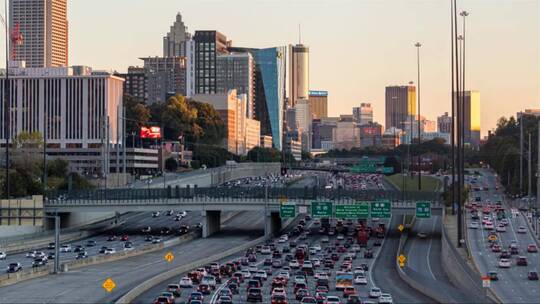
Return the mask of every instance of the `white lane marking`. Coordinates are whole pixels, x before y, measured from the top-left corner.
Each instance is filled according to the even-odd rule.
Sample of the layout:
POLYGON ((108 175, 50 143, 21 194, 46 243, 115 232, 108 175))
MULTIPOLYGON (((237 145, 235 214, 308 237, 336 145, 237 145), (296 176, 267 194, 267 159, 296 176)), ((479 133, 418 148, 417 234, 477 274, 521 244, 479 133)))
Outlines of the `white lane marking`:
POLYGON ((392 222, 392 215, 391 215, 388 221, 388 227, 386 230, 386 232, 380 247, 379 248, 375 254, 375 255, 370 264, 369 263, 369 268, 368 272, 369 278, 370 283, 374 285, 371 286, 375 286, 375 283, 372 276, 373 268, 374 264, 383 248, 385 242, 387 238, 388 232, 391 228, 390 226, 392 222))
MULTIPOLYGON (((426 257, 428 270, 432 277, 436 280, 436 278, 431 268, 430 261, 430 250, 431 252, 433 238, 431 237, 430 239, 426 257)), ((431 232, 432 234, 433 235, 435 231, 435 228, 438 217, 435 217, 433 221, 433 224, 431 232)))

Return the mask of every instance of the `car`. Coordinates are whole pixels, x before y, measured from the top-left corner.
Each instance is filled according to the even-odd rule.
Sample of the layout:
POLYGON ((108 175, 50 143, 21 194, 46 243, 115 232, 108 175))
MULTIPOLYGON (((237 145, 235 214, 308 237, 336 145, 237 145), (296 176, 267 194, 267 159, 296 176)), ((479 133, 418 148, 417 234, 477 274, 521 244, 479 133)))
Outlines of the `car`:
POLYGON ((81 251, 77 253, 76 258, 77 259, 81 259, 88 258, 88 256, 87 251, 81 251))
POLYGON ((36 251, 29 251, 31 252, 27 252, 25 256, 27 257, 25 258, 35 258, 38 254, 40 252, 36 251))
POLYGON ((115 252, 117 251, 113 248, 107 248, 105 251, 105 255, 109 255, 117 253, 115 252))
POLYGON ((499 224, 496 229, 497 232, 506 232, 506 226, 502 224, 499 224))
POLYGON ((471 222, 469 226, 470 229, 478 229, 479 227, 479 223, 477 222, 471 222))
POLYGON ((527 275, 528 279, 531 280, 539 280, 539 277, 537 272, 535 271, 529 271, 527 275))
POLYGON ((509 223, 508 219, 504 218, 499 222, 502 224, 506 226, 510 225, 509 224, 509 223))
POLYGON ((381 289, 377 287, 372 287, 369 291, 368 296, 369 294, 369 298, 379 298, 381 295, 381 289))
POLYGON ((97 242, 94 240, 88 240, 86 243, 86 247, 93 247, 97 245, 97 242))
POLYGON ((373 251, 369 249, 366 249, 366 251, 364 251, 364 257, 365 259, 369 259, 373 258, 373 251))
POLYGON ((0 252, 0 260, 5 260, 7 258, 7 254, 5 252, 1 251, 0 252))
POLYGON ((130 241, 128 241, 124 243, 123 248, 124 251, 130 251, 134 249, 133 243, 130 241))
POLYGON ((153 303, 156 304, 174 304, 174 302, 170 300, 170 298, 164 296, 160 296, 156 298, 153 303))
POLYGON ((85 251, 85 248, 81 245, 77 245, 73 250, 74 253, 79 253, 77 252, 85 251))
POLYGON ((47 249, 55 249, 55 243, 54 242, 50 242, 47 247, 47 249))
POLYGON ((489 271, 488 274, 488 278, 489 276, 490 280, 494 281, 498 281, 498 273, 495 271, 489 271))
POLYGON ((117 240, 117 236, 116 235, 112 235, 108 237, 107 240, 108 241, 110 242, 113 241, 117 240))
POLYGON ((270 300, 271 298, 271 304, 288 304, 288 303, 286 295, 282 294, 272 294, 270 300))
POLYGON ((504 258, 502 258, 500 259, 498 264, 499 268, 509 268, 511 267, 511 263, 510 259, 504 258))
POLYGON ((160 212, 158 211, 159 212, 154 212, 152 213, 152 217, 155 218, 160 216, 160 212))
POLYGON ((263 302, 262 290, 259 288, 249 288, 246 299, 247 302, 263 302))
POLYGON ((325 236, 326 237, 321 238, 321 243, 328 243, 329 242, 329 238, 325 236))
POLYGON ((519 254, 519 249, 517 247, 514 247, 510 248, 510 253, 511 255, 515 255, 519 254))
POLYGON ((300 301, 301 300, 305 297, 309 296, 309 291, 306 289, 298 289, 295 293, 295 297, 296 301, 300 301))
POLYGON ((162 239, 158 237, 154 237, 152 240, 152 243, 155 244, 161 243, 162 239))
POLYGON ((232 297, 228 296, 220 296, 217 301, 216 303, 219 304, 233 304, 232 297))
POLYGON ((202 293, 198 292, 191 292, 190 296, 188 298, 188 302, 193 302, 191 301, 197 300, 202 302, 204 299, 204 297, 202 293))
POLYGON ((129 240, 129 236, 128 235, 124 235, 121 237, 121 241, 125 241, 124 242, 129 240))
POLYGON ((417 234, 418 238, 423 239, 427 238, 427 233, 423 232, 418 232, 417 234))
POLYGON ((343 288, 343 298, 347 298, 350 296, 348 295, 356 294, 356 291, 354 287, 350 286, 343 288))
POLYGON ((37 267, 47 265, 48 261, 46 257, 45 258, 41 258, 39 257, 35 259, 34 260, 32 263, 32 267, 37 267))
POLYGON ((484 225, 484 230, 493 230, 494 228, 494 224, 490 221, 486 221, 484 225))
POLYGON ((527 266, 528 264, 527 258, 524 256, 519 256, 516 261, 517 266, 527 266))
POLYGON ((502 250, 499 256, 499 258, 511 258, 511 255, 508 250, 502 250))
POLYGON ((71 252, 72 250, 72 249, 71 245, 67 244, 65 244, 60 247, 60 252, 65 252, 63 253, 71 252))
POLYGON ((522 234, 526 234, 527 230, 524 226, 520 226, 518 229, 517 233, 522 234))
POLYGON ((534 244, 529 244, 527 248, 527 251, 530 253, 534 253, 538 252, 538 247, 534 244))
POLYGON ((297 260, 293 260, 289 262, 289 267, 295 269, 295 268, 299 268, 300 266, 299 262, 297 260))
POLYGON ((366 285, 367 285, 367 277, 363 274, 359 274, 355 276, 354 282, 355 284, 366 285))
POLYGON ((215 289, 217 284, 215 276, 207 275, 203 277, 201 281, 202 284, 206 284, 209 285, 210 288, 215 289))
POLYGON ((339 297, 337 296, 328 296, 327 295, 325 304, 341 304, 341 301, 339 297))
POLYGON ((16 262, 14 263, 10 263, 7 268, 7 273, 15 273, 22 270, 22 266, 21 263, 16 262))
POLYGON ((387 293, 382 293, 379 298, 378 303, 381 304, 393 304, 393 300, 391 295, 387 293))
POLYGON ((362 302, 361 298, 357 295, 359 294, 351 294, 353 295, 349 295, 345 304, 357 304, 368 303, 366 302, 362 302))
POLYGON ((202 284, 202 283, 198 285, 197 290, 199 292, 207 295, 211 293, 211 289, 209 285, 207 284, 202 284))
POLYGON ((191 279, 188 277, 183 277, 179 282, 180 287, 183 288, 191 288, 193 287, 193 283, 191 279))
POLYGON ((142 233, 150 233, 152 229, 150 228, 152 227, 148 226, 141 229, 142 233))

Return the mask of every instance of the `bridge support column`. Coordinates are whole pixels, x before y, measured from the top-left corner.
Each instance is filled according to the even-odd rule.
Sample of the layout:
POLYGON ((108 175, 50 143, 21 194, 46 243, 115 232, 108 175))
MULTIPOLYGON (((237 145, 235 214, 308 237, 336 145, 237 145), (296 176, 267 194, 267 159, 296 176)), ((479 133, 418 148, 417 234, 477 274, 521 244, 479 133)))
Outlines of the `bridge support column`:
POLYGON ((282 228, 280 214, 279 212, 267 212, 265 222, 265 235, 266 237, 270 237, 278 235, 282 228))
POLYGON ((202 230, 202 234, 203 238, 206 238, 220 230, 221 220, 221 211, 202 211, 201 215, 203 218, 202 224, 203 224, 202 230))

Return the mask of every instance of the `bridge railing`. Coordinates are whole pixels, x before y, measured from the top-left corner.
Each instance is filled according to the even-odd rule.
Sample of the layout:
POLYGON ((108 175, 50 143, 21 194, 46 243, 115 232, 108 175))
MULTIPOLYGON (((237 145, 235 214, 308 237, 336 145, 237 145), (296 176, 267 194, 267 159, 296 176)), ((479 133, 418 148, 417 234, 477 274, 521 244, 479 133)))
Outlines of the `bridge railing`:
POLYGON ((440 194, 435 192, 417 191, 366 190, 327 189, 314 187, 310 188, 244 187, 187 187, 183 188, 179 187, 166 187, 168 188, 124 189, 104 189, 59 191, 49 196, 49 201, 109 201, 120 200, 124 201, 135 200, 145 200, 156 201, 166 199, 182 199, 197 198, 220 199, 226 198, 259 199, 314 200, 340 200, 347 199, 360 201, 364 200, 369 201, 380 199, 411 201, 425 200, 426 201, 440 201, 440 194))

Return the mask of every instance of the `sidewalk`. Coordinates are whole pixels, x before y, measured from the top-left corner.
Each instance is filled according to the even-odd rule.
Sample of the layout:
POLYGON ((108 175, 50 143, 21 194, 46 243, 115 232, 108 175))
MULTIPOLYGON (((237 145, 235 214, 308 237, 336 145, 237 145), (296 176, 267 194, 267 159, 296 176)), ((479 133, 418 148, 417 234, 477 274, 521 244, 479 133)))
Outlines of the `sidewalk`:
MULTIPOLYGON (((444 229, 446 230, 452 244, 457 250, 460 255, 467 263, 467 264, 478 272, 478 270, 472 261, 466 246, 467 246, 467 241, 462 247, 458 247, 457 232, 457 215, 451 215, 451 209, 447 207, 446 213, 443 220, 444 229)), ((464 235, 466 239, 466 231, 464 231, 464 235)))

